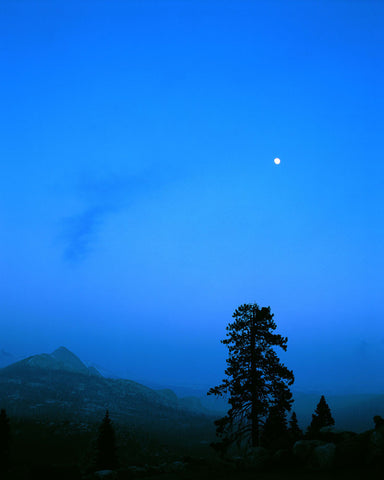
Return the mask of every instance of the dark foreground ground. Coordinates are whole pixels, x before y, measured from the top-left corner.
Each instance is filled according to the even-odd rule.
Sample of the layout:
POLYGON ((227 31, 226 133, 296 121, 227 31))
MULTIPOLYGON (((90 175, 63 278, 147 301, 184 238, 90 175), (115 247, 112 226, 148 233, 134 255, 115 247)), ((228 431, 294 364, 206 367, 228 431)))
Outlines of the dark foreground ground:
POLYGON ((199 436, 191 439, 190 430, 186 436, 166 437, 165 433, 156 439, 155 434, 151 435, 129 429, 117 429, 117 440, 119 457, 121 468, 111 476, 99 477, 94 475, 93 462, 98 425, 91 426, 82 424, 43 422, 36 423, 29 420, 14 420, 12 424, 12 451, 10 471, 6 474, 0 472, 0 480, 94 480, 98 478, 121 480, 149 479, 154 480, 384 480, 384 467, 371 470, 360 468, 352 469, 348 468, 325 471, 312 471, 297 467, 282 468, 262 471, 221 461, 207 444, 198 442, 199 436), (181 469, 177 471, 158 468, 162 465, 173 466, 181 463, 181 469))
MULTIPOLYGON (((181 474, 166 474, 158 477, 159 480, 227 480, 383 480, 384 476, 383 472, 369 472, 360 470, 358 471, 353 471, 316 472, 241 472, 219 472, 215 473, 202 471, 198 472, 188 472, 181 474)), ((146 477, 146 479, 151 478, 155 477, 146 477)))
MULTIPOLYGON (((145 480, 243 480, 383 480, 384 476, 384 472, 374 471, 355 470, 333 471, 316 472, 306 471, 287 471, 263 472, 251 471, 247 472, 241 471, 215 471, 199 469, 199 470, 181 472, 146 476, 133 476, 126 472, 116 472, 116 476, 107 476, 103 478, 122 480, 138 478, 145 480)), ((13 472, 1 477, 2 480, 46 480, 50 479, 55 480, 77 480, 78 478, 95 479, 104 477, 90 476, 84 477, 70 476, 58 474, 53 470, 46 470, 45 473, 39 472, 40 473, 13 472)))

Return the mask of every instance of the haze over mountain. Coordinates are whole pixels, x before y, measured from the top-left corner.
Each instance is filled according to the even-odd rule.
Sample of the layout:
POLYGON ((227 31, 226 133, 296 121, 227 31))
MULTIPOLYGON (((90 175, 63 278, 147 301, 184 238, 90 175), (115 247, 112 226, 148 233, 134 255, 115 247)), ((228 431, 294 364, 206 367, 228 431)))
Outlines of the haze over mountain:
POLYGON ((17 361, 16 357, 10 353, 4 350, 5 349, 0 349, 0 368, 2 368, 8 365, 17 361))
MULTIPOLYGON (((93 406, 98 405, 98 409, 108 408, 108 402, 116 404, 116 389, 123 398, 125 389, 127 398, 121 400, 129 403, 135 395, 144 396, 151 401, 154 405, 158 404, 191 412, 210 413, 208 409, 204 408, 199 399, 192 397, 179 398, 172 390, 166 389, 155 390, 130 380, 105 378, 93 367, 88 367, 74 354, 64 347, 60 347, 50 354, 38 354, 16 362, 0 369, 0 375, 3 381, 0 399, 13 411, 22 412, 18 403, 27 404, 26 412, 30 411, 33 406, 36 385, 39 385, 38 396, 41 402, 39 407, 40 411, 44 411, 43 405, 52 407, 57 401, 64 404, 83 401, 85 412, 93 409, 86 405, 89 400, 93 406), (79 394, 77 399, 68 400, 67 395, 63 387, 69 383, 73 383, 73 387, 79 394), (97 398, 89 398, 90 392, 95 389, 96 384, 103 390, 98 390, 97 398), (104 405, 97 399, 101 395, 103 399, 104 405), (82 387, 76 386, 76 382, 80 382, 82 387), (56 389, 52 387, 52 382, 56 384, 56 389), (22 390, 23 394, 18 393, 18 389, 22 390), (11 404, 7 402, 12 399, 11 404), (64 394, 64 398, 59 397, 64 394), (12 394, 11 390, 15 390, 12 394)), ((124 412, 119 410, 117 413, 124 416, 124 412)), ((132 410, 132 406, 128 406, 128 411, 132 410)))
MULTIPOLYGON (((88 367, 73 353, 63 346, 48 354, 34 355, 0 369, 0 397, 2 406, 7 408, 11 414, 23 416, 35 416, 64 418, 75 415, 80 419, 96 421, 107 407, 118 421, 140 424, 146 424, 148 415, 154 418, 161 412, 171 421, 174 415, 207 415, 211 426, 214 418, 219 418, 228 408, 225 398, 207 397, 205 389, 178 388, 182 394, 178 396, 174 390, 156 385, 152 388, 131 380, 114 378, 105 378, 93 367, 88 367), (163 408, 169 409, 164 413, 163 408)), ((372 428, 373 415, 384 415, 384 394, 371 395, 365 394, 334 395, 322 392, 326 397, 336 421, 336 428, 344 430, 363 431, 372 428)), ((293 409, 297 414, 301 426, 304 430, 310 423, 312 414, 319 400, 320 393, 304 392, 293 389, 294 399, 293 409)))
MULTIPOLYGON (((309 345, 301 346, 302 352, 299 356, 294 350, 297 346, 297 339, 288 339, 288 351, 280 356, 286 365, 293 369, 295 376, 294 389, 302 392, 320 394, 324 392, 334 395, 366 394, 379 395, 384 393, 384 377, 382 373, 382 360, 384 356, 384 342, 379 338, 368 341, 360 340, 344 348, 343 354, 329 346, 325 348, 313 348, 309 345), (308 362, 313 362, 316 357, 316 362, 310 370, 307 366, 308 362), (332 358, 332 376, 327 365, 332 358)), ((190 376, 191 368, 184 356, 180 358, 185 360, 185 374, 181 376, 182 368, 179 372, 177 354, 172 358, 168 352, 168 356, 171 361, 170 371, 160 370, 155 362, 149 366, 144 350, 134 359, 128 362, 117 355, 113 358, 105 357, 105 351, 92 352, 82 342, 76 350, 84 360, 84 366, 93 367, 105 377, 114 378, 129 378, 155 389, 169 388, 177 392, 179 396, 196 396, 197 392, 207 391, 211 387, 220 382, 223 377, 225 366, 224 354, 226 350, 221 346, 222 361, 208 368, 200 378, 190 376), (142 363, 147 366, 144 374, 142 363)), ((20 349, 17 356, 10 348, 3 348, 0 352, 0 367, 14 362, 19 359, 31 356, 30 349, 25 348, 20 356, 20 349)), ((219 339, 216 344, 220 346, 219 339)))
POLYGON ((64 347, 60 347, 50 354, 44 354, 34 355, 14 363, 11 368, 14 370, 23 370, 27 371, 30 369, 39 369, 52 370, 65 371, 87 375, 91 375, 102 376, 94 367, 88 367, 75 355, 66 348, 64 347))

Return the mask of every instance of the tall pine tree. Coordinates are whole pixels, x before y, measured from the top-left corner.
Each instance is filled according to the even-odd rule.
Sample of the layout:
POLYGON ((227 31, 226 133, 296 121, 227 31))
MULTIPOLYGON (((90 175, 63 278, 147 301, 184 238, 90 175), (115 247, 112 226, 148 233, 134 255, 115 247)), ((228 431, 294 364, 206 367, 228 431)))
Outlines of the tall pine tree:
POLYGON ((101 424, 100 424, 96 447, 96 467, 98 470, 115 469, 118 465, 116 442, 115 433, 111 420, 109 416, 109 411, 107 410, 104 418, 101 424))
POLYGON ((234 322, 227 326, 227 338, 221 342, 228 347, 229 353, 227 361, 226 377, 221 385, 210 389, 208 394, 221 395, 228 392, 230 408, 226 416, 216 421, 217 433, 221 440, 216 446, 218 450, 223 444, 227 446, 236 441, 246 439, 252 447, 259 446, 261 428, 272 407, 278 408, 282 411, 290 410, 292 402, 292 396, 289 387, 294 381, 293 372, 280 362, 275 350, 277 346, 287 351, 287 338, 273 332, 277 328, 269 307, 260 307, 256 304, 243 304, 233 314, 234 322))

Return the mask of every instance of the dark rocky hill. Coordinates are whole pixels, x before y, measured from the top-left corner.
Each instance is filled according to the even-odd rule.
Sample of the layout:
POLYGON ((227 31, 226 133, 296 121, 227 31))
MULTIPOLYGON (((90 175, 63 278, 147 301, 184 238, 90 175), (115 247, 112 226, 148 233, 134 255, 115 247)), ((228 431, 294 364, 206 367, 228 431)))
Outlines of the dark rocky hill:
POLYGON ((0 407, 6 409, 10 416, 29 418, 45 421, 59 421, 98 422, 103 418, 106 408, 116 424, 139 426, 160 432, 176 430, 191 431, 202 430, 214 433, 213 417, 192 411, 197 409, 181 404, 173 392, 157 392, 136 382, 128 380, 104 378, 94 369, 89 369, 71 352, 62 347, 51 354, 36 355, 10 365, 0 370, 0 407))

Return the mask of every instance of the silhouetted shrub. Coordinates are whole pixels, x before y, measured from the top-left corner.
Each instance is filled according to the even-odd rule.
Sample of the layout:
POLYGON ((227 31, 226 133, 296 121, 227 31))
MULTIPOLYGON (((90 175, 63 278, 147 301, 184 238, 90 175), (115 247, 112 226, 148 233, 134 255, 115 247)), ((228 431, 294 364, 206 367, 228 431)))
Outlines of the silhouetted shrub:
POLYGON ((116 442, 115 433, 109 414, 108 410, 107 410, 104 418, 99 428, 99 434, 97 439, 96 450, 96 459, 95 464, 97 470, 106 470, 113 469, 117 468, 118 464, 116 442))

